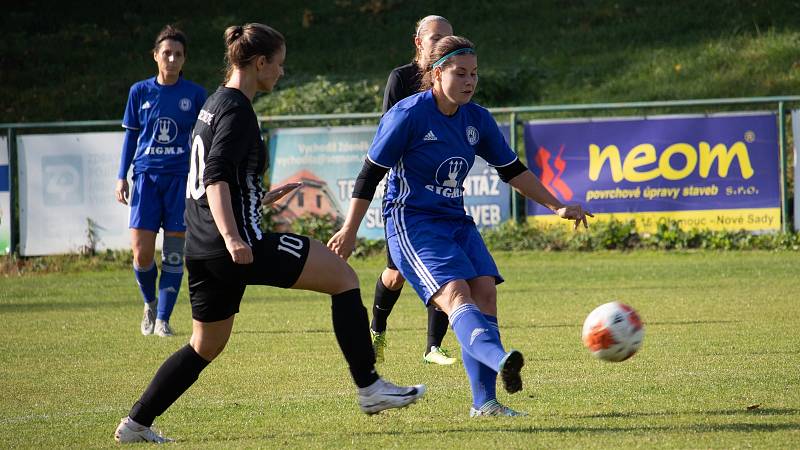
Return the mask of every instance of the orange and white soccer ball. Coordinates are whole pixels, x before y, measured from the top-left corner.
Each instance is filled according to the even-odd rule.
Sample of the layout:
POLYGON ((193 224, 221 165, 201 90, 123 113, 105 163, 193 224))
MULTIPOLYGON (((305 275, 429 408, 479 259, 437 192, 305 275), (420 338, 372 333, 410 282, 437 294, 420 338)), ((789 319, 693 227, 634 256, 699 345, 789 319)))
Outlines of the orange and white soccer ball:
POLYGON ((582 342, 594 356, 604 361, 615 362, 623 361, 634 355, 641 347, 644 335, 644 328, 638 313, 631 307, 625 304, 614 301, 599 306, 590 313, 583 324, 582 335, 582 342))

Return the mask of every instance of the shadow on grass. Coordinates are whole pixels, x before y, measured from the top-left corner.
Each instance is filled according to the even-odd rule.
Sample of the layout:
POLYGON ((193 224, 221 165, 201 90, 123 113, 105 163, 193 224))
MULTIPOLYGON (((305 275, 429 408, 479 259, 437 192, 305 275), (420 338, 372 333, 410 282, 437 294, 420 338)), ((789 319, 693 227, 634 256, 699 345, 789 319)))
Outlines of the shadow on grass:
POLYGON ((104 309, 118 310, 121 306, 130 305, 132 302, 137 301, 137 305, 142 303, 140 299, 126 298, 98 298, 94 300, 69 300, 65 301, 49 302, 45 299, 31 301, 21 302, 0 303, 0 313, 31 313, 54 312, 65 312, 83 310, 90 310, 97 311, 104 309))
MULTIPOLYGON (((324 333, 331 332, 331 329, 302 329, 280 330, 238 330, 234 329, 233 334, 279 334, 314 333, 324 333)), ((580 326, 573 323, 567 324, 531 324, 521 325, 517 324, 501 325, 501 329, 505 330, 516 329, 542 329, 565 328, 571 328, 580 329, 580 326)), ((741 321, 733 320, 685 320, 683 321, 671 321, 649 322, 645 325, 683 325, 714 324, 741 323, 741 321)), ((408 332, 423 332, 425 329, 424 324, 418 327, 391 327, 391 333, 408 332)), ((788 353, 800 353, 799 351, 788 353)))
POLYGON ((800 415, 800 409, 790 408, 761 408, 749 410, 745 408, 735 409, 687 411, 638 412, 610 412, 591 414, 578 414, 566 415, 566 417, 573 418, 584 418, 588 419, 597 418, 625 418, 648 417, 662 417, 691 415, 696 416, 724 416, 733 415, 756 416, 783 416, 800 415))
MULTIPOLYGON (((512 433, 541 434, 548 433, 561 433, 565 434, 584 433, 600 433, 604 434, 645 432, 690 433, 742 432, 740 433, 794 431, 800 430, 800 423, 760 423, 744 422, 720 424, 691 424, 671 426, 607 426, 603 425, 593 426, 517 426, 504 422, 503 426, 493 427, 470 426, 463 428, 454 428, 445 430, 437 429, 423 429, 419 428, 402 430, 384 431, 371 431, 348 433, 349 438, 381 436, 413 436, 420 435, 427 436, 435 434, 445 435, 458 433, 473 434, 501 433, 505 435, 512 433)), ((302 432, 289 435, 274 434, 243 436, 232 438, 225 437, 225 441, 282 439, 290 437, 294 439, 302 438, 331 437, 336 434, 328 433, 302 432)), ((487 424, 490 419, 482 423, 487 424)))

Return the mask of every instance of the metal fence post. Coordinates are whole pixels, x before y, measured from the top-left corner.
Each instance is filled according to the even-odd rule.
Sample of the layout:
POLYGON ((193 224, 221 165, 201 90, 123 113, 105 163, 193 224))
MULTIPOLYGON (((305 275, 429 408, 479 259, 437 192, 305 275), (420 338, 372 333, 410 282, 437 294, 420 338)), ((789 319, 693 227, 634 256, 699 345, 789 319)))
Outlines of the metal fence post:
MULTIPOLYGON (((518 223, 522 223, 525 215, 525 206, 524 199, 517 191, 512 188, 511 190, 511 211, 513 220, 518 223)), ((510 112, 510 128, 509 130, 510 146, 521 160, 523 157, 520 151, 518 143, 517 122, 517 112, 510 112)))
POLYGON ((16 137, 16 129, 12 127, 7 129, 7 144, 9 160, 9 178, 10 202, 9 209, 10 222, 9 255, 19 256, 19 192, 18 161, 16 137))
POLYGON ((791 219, 789 216, 788 191, 788 179, 786 172, 787 168, 786 153, 786 136, 785 113, 785 103, 781 100, 778 104, 779 136, 780 172, 781 198, 782 232, 786 233, 790 231, 791 219))

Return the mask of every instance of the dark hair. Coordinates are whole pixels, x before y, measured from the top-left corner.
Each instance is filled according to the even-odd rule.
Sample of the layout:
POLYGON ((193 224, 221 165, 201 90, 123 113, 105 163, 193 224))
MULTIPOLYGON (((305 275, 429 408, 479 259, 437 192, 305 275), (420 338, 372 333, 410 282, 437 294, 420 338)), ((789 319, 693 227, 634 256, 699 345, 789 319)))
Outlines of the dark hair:
MULTIPOLYGON (((431 23, 436 22, 442 22, 450 25, 450 23, 445 17, 437 15, 429 15, 420 19, 416 24, 414 37, 421 37, 420 35, 431 23)), ((418 64, 423 59, 419 52, 419 48, 415 48, 415 54, 413 62, 418 64)))
POLYGON ((181 43, 183 47, 184 53, 185 55, 187 51, 187 38, 185 34, 179 29, 170 24, 168 24, 160 31, 155 40, 153 51, 154 53, 158 52, 161 41, 162 42, 165 40, 173 40, 181 43))
MULTIPOLYGON (((433 69, 432 65, 448 54, 457 50, 464 49, 471 49, 474 54, 475 47, 473 43, 464 37, 456 36, 447 36, 438 41, 433 50, 431 56, 431 64, 424 68, 420 68, 421 74, 421 84, 420 91, 425 91, 433 87, 433 79, 432 75, 433 69)), ((452 64, 452 58, 448 58, 439 65, 443 70, 452 64)))
POLYGON ((285 43, 285 38, 280 32, 266 25, 258 23, 250 23, 243 26, 229 26, 224 33, 224 39, 226 47, 225 59, 226 65, 225 82, 229 79, 234 67, 241 68, 245 67, 251 63, 259 56, 265 56, 269 62, 285 43))

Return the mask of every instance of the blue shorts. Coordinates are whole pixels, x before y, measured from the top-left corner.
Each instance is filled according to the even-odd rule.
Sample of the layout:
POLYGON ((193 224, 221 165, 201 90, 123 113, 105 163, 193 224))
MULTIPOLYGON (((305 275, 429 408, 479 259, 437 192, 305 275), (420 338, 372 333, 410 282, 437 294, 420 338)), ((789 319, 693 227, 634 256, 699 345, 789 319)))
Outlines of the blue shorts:
POLYGON ((161 227, 166 231, 185 232, 186 228, 184 219, 186 186, 186 175, 174 174, 155 174, 139 173, 134 175, 130 204, 129 228, 143 229, 158 232, 161 227))
POLYGON ((418 223, 409 229, 402 230, 387 239, 390 254, 398 269, 415 290, 426 305, 434 294, 448 282, 461 279, 468 280, 481 276, 493 276, 498 284, 503 282, 496 265, 473 222, 460 219, 437 219, 418 223))

